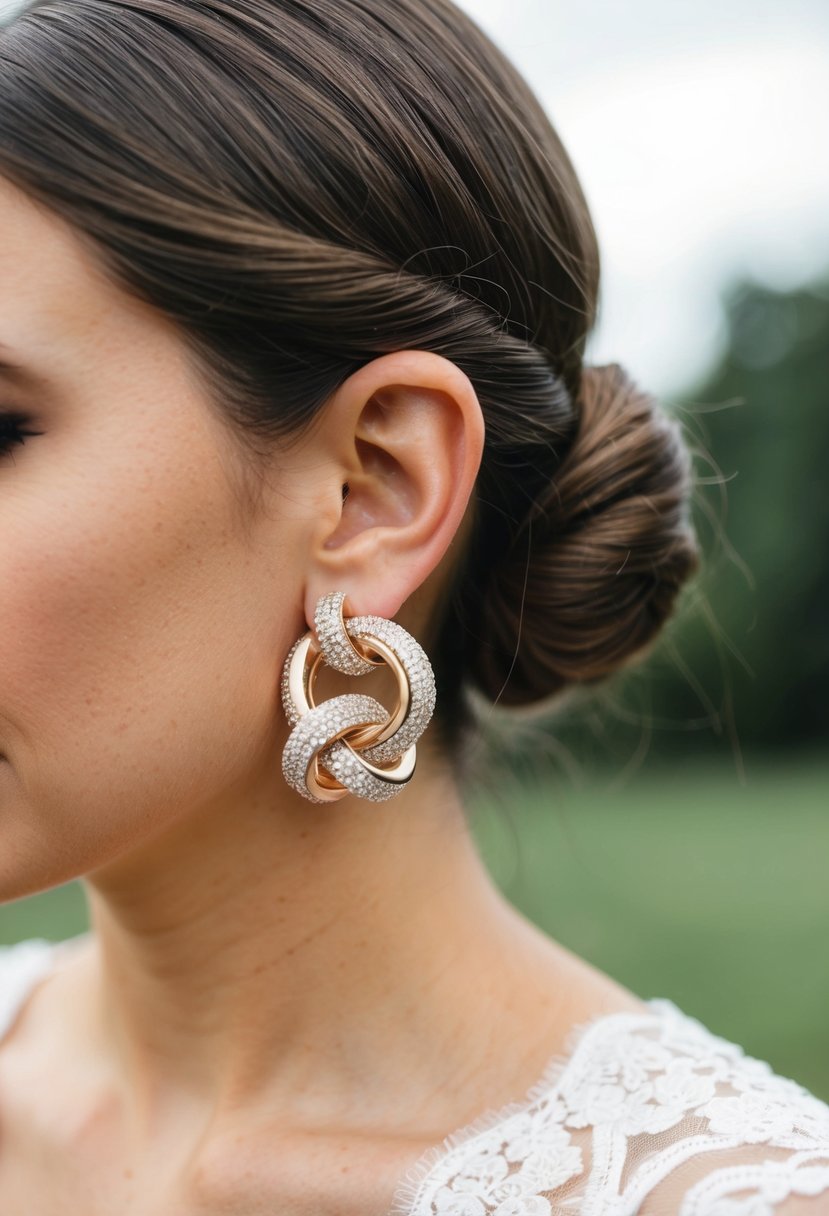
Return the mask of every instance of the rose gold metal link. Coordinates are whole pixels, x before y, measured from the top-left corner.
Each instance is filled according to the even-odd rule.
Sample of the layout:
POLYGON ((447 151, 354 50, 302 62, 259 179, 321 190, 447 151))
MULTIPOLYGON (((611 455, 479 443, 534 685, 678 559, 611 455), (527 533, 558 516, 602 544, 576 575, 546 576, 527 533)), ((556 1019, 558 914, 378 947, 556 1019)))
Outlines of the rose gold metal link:
MULTIPOLYGON (((389 769, 371 764, 360 755, 361 751, 386 741, 399 729, 409 711, 411 691, 407 672, 394 651, 380 639, 350 639, 362 658, 379 666, 385 661, 395 674, 398 686, 398 700, 386 723, 345 728, 337 737, 351 750, 366 769, 387 781, 403 783, 409 780, 414 770, 415 746, 410 747, 389 769)), ((290 675, 290 691, 295 705, 303 712, 316 707, 313 688, 319 667, 326 661, 313 636, 309 635, 295 654, 290 675)), ((315 795, 328 801, 336 800, 348 792, 335 777, 322 767, 316 755, 307 774, 307 785, 315 795)))

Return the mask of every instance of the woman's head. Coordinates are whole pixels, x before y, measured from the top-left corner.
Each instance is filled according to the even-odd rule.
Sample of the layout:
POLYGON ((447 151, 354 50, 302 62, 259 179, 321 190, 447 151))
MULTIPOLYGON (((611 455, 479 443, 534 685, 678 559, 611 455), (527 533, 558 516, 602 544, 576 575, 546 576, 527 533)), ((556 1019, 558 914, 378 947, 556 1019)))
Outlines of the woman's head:
POLYGON ((315 595, 343 588, 356 611, 394 615, 416 629, 436 668, 437 706, 431 731, 450 752, 462 739, 467 684, 510 706, 535 702, 576 683, 604 678, 651 643, 699 559, 687 516, 691 465, 678 427, 617 366, 584 369, 581 358, 597 309, 599 262, 593 227, 572 164, 537 101, 513 67, 461 11, 441 0, 37 0, 0 31, 0 202, 3 212, 0 342, 25 348, 53 387, 28 396, 4 379, 2 410, 28 416, 44 434, 3 460, 2 542, 5 552, 3 720, 38 752, 36 704, 49 704, 64 733, 99 731, 103 754, 128 731, 134 763, 169 782, 162 755, 185 733, 193 782, 217 749, 238 747, 249 757, 266 746, 256 708, 275 705, 280 663, 291 640, 311 622, 315 595))

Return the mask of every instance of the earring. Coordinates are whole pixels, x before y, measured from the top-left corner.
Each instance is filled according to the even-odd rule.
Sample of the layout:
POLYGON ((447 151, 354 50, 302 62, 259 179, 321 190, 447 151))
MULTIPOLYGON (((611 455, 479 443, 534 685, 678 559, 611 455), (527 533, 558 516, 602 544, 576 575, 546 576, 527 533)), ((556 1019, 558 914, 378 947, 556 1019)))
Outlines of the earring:
POLYGON ((338 801, 349 793, 373 801, 385 801, 402 791, 416 768, 416 742, 430 722, 435 703, 435 684, 432 666, 420 644, 399 623, 376 615, 345 616, 345 592, 337 591, 320 597, 315 608, 315 626, 294 643, 284 663, 281 686, 283 708, 292 730, 282 754, 282 771, 288 785, 316 804, 338 801), (398 703, 391 713, 373 697, 356 693, 333 696, 317 706, 313 696, 313 680, 322 662, 348 675, 366 675, 384 662, 393 670, 398 682, 398 703))

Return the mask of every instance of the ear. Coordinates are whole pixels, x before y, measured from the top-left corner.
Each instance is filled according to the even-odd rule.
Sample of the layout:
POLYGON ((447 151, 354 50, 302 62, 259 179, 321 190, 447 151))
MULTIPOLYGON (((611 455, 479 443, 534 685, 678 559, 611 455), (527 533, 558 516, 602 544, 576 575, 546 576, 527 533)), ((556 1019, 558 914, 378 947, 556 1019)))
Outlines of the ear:
POLYGON ((327 403, 315 437, 324 457, 317 466, 326 483, 315 487, 318 526, 311 539, 307 570, 305 614, 311 628, 318 597, 335 590, 346 591, 348 614, 374 614, 390 618, 438 565, 461 524, 474 487, 483 452, 485 429, 481 408, 469 378, 452 362, 431 352, 405 350, 376 358, 345 381, 327 403))

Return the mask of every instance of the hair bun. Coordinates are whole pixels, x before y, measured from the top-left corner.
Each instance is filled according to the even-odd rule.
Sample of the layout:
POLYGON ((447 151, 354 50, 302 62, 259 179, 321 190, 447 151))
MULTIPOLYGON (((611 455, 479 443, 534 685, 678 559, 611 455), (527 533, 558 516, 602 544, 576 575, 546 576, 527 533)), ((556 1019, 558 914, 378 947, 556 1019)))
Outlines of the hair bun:
POLYGON ((652 642, 674 607, 679 590, 700 565, 699 548, 688 518, 692 482, 691 461, 678 421, 667 414, 653 396, 641 390, 618 363, 584 367, 576 406, 579 417, 574 439, 511 548, 493 571, 484 598, 473 682, 489 699, 516 706, 544 699, 572 684, 606 678, 652 642))

